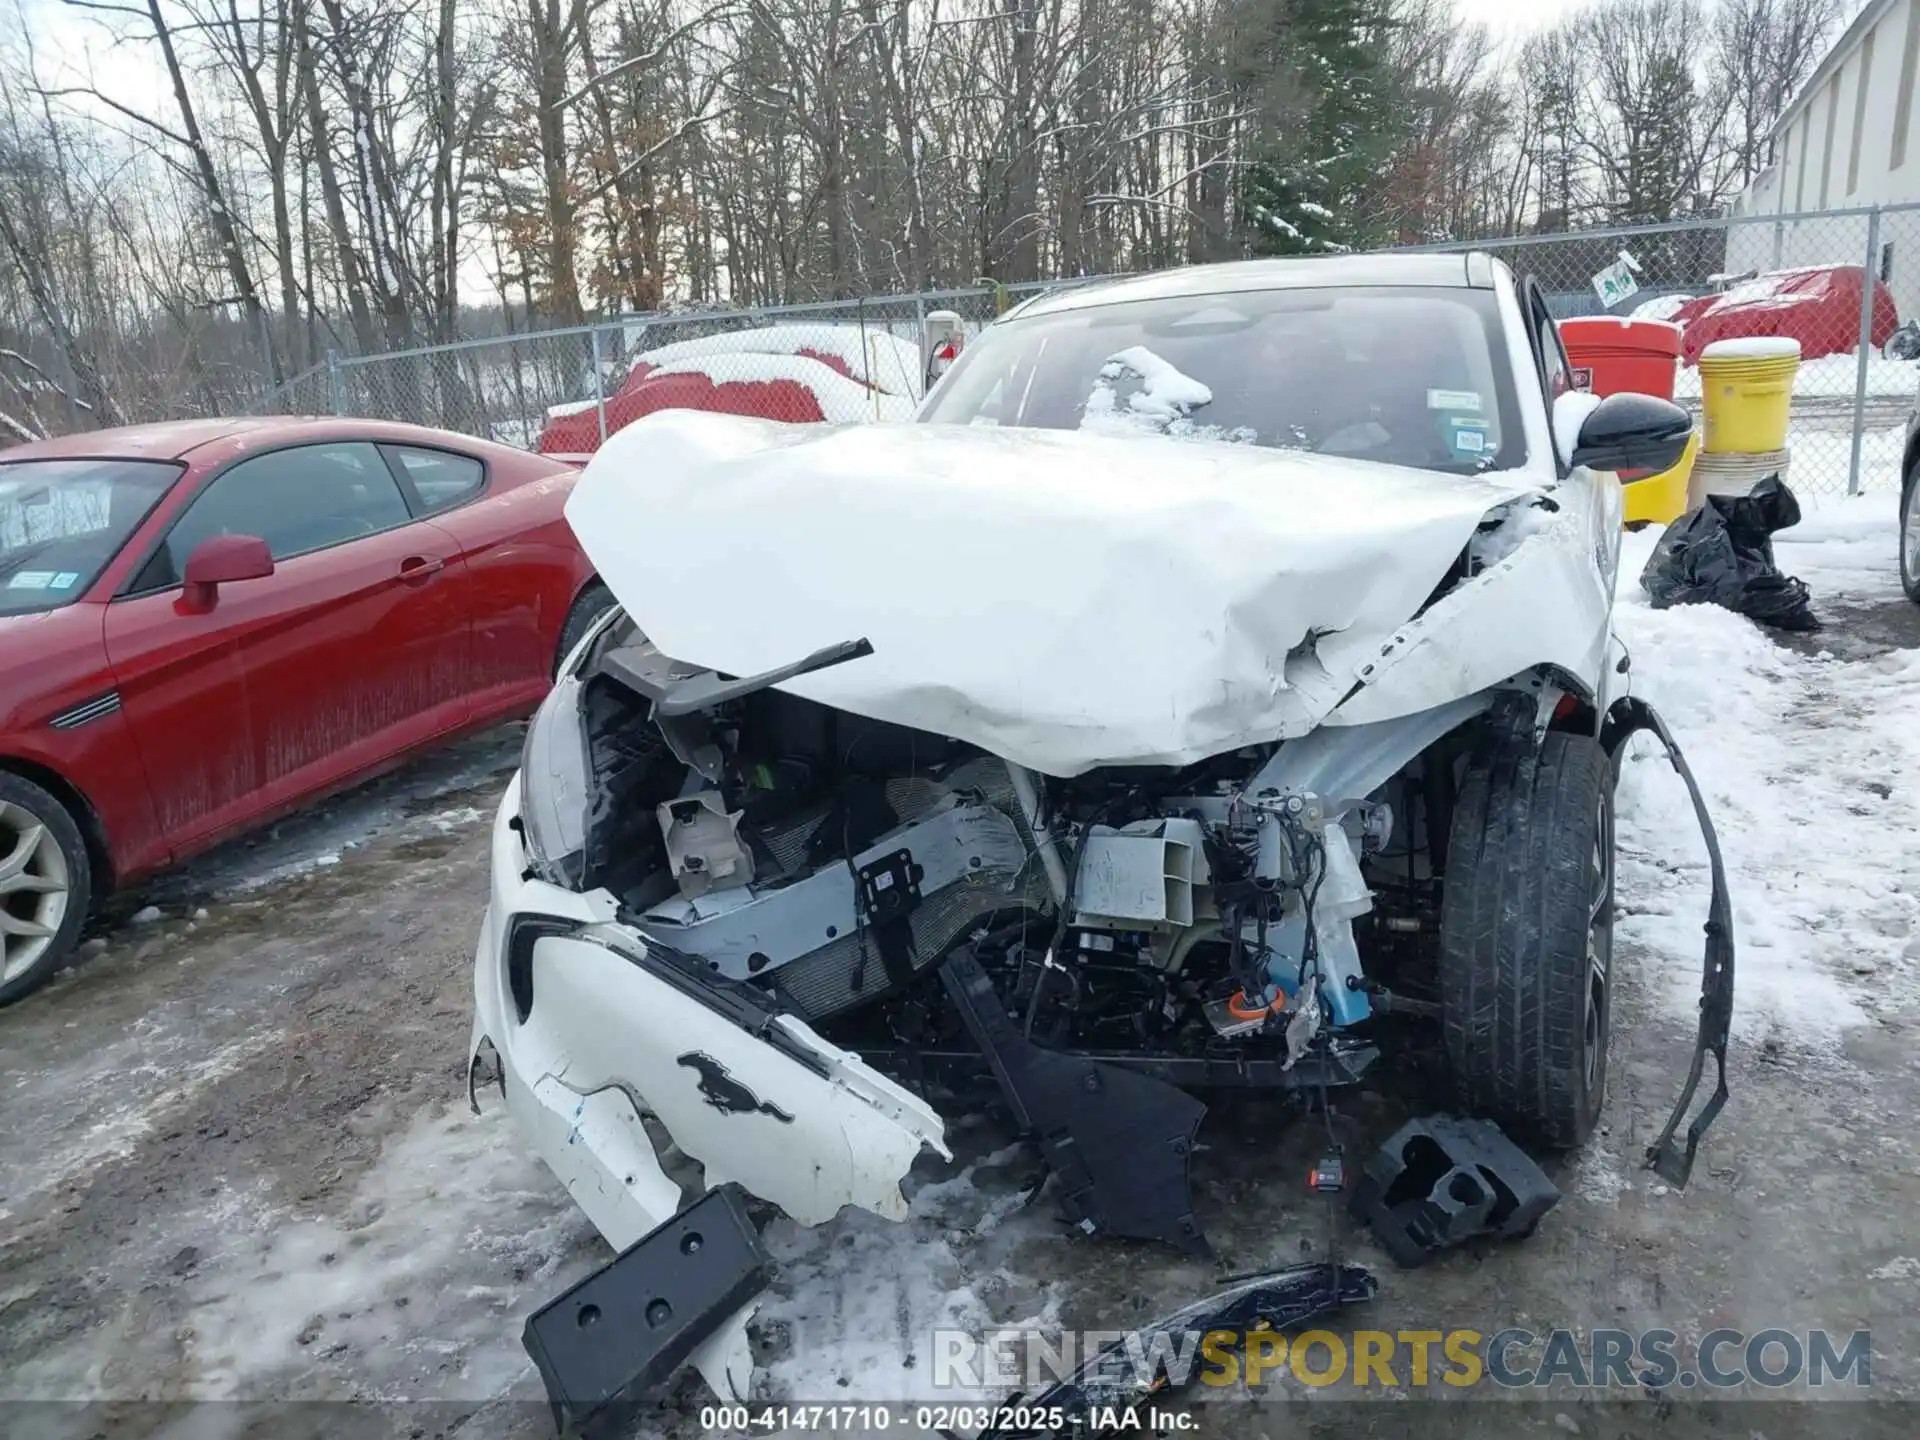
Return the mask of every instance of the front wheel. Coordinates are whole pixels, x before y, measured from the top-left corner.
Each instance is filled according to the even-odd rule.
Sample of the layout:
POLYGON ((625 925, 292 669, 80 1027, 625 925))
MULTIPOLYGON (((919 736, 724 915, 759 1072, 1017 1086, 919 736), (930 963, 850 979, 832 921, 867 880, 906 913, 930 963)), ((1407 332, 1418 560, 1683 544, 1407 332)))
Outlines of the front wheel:
POLYGON ((1550 732, 1537 751, 1508 750, 1473 761, 1461 787, 1449 844, 1441 929, 1440 988, 1446 1051, 1459 1098, 1470 1114, 1495 1120, 1515 1136, 1552 1148, 1575 1148, 1591 1134, 1604 1103, 1610 1021, 1614 846, 1612 766, 1597 741, 1589 736, 1550 732))
POLYGON ((1903 590, 1911 601, 1920 605, 1920 460, 1917 460, 1904 477, 1900 505, 1900 577, 1903 590))
POLYGON ((17 775, 0 773, 0 1006, 14 1003, 47 981, 70 952, 86 916, 91 897, 90 861, 81 834, 70 812, 49 792, 17 775))

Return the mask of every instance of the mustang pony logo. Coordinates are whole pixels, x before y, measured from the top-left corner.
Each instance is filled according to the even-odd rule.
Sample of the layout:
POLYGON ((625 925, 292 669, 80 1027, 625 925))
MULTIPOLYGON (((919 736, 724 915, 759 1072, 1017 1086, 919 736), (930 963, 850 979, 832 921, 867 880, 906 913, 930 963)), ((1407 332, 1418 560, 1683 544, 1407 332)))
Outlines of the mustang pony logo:
POLYGON ((793 1117, 768 1101, 761 1101, 749 1087, 734 1078, 725 1066, 709 1055, 695 1051, 678 1055, 676 1064, 699 1073, 699 1093, 710 1106, 730 1114, 763 1113, 785 1124, 793 1124, 793 1117))

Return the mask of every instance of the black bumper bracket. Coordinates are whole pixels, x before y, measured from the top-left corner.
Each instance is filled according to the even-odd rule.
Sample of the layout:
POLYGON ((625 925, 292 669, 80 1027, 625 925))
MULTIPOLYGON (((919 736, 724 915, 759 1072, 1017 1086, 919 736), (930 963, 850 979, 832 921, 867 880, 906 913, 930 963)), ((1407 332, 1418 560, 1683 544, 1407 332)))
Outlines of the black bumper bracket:
POLYGON ((522 1341, 544 1380, 557 1429, 572 1436, 591 1423, 597 1429, 652 1396, 729 1317, 768 1286, 773 1271, 738 1184, 714 1189, 528 1318, 522 1341))
POLYGON ((1394 1134, 1370 1160, 1350 1202, 1353 1215, 1368 1225, 1398 1265, 1416 1268, 1442 1249, 1479 1236, 1508 1239, 1529 1235, 1540 1220, 1561 1197, 1551 1180, 1489 1120, 1434 1117, 1410 1121, 1394 1134))
POLYGON ((961 946, 945 960, 940 978, 970 1034, 985 1056, 1019 1125, 1036 1133, 1044 1156, 1057 1177, 1065 1216, 1088 1233, 1163 1241, 1198 1257, 1212 1253, 1193 1211, 1188 1174, 1193 1137, 1206 1110, 1203 1103, 1160 1080, 1112 1065, 1048 1049, 1030 1041, 1010 1019, 1003 1002, 969 946, 961 946))

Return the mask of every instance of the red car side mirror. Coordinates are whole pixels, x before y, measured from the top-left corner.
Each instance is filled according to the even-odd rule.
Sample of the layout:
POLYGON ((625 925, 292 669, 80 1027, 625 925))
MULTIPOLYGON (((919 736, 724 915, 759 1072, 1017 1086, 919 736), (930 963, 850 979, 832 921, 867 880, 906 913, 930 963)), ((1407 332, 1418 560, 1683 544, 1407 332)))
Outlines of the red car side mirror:
POLYGON ((203 611, 212 608, 220 584, 267 577, 274 573, 274 562, 267 543, 255 535, 218 535, 203 540, 188 556, 183 577, 182 607, 190 610, 203 611))

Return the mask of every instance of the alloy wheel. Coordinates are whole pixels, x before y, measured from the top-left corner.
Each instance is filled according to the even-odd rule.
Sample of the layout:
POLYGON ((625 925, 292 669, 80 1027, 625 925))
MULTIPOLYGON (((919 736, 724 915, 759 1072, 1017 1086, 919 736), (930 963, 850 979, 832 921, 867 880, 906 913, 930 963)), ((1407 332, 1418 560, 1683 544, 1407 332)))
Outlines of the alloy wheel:
POLYGON ((1609 991, 1613 917, 1612 912, 1614 833, 1611 794, 1603 790, 1599 801, 1593 851, 1590 861, 1590 912, 1587 948, 1588 968, 1584 1010, 1582 1058, 1589 1096, 1599 1089, 1604 1073, 1609 1023, 1609 991))
POLYGON ((1907 488, 1904 499, 1902 521, 1902 545, 1903 573, 1910 583, 1920 583, 1920 480, 1907 488))
POLYGON ((18 803, 0 801, 0 983, 14 980, 39 962, 54 942, 65 920, 70 899, 70 880, 66 859, 53 832, 37 815, 18 803))

